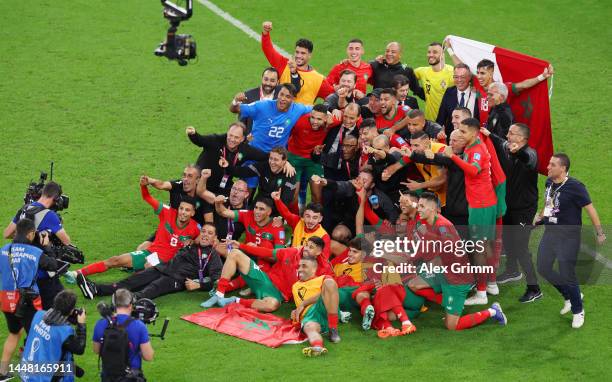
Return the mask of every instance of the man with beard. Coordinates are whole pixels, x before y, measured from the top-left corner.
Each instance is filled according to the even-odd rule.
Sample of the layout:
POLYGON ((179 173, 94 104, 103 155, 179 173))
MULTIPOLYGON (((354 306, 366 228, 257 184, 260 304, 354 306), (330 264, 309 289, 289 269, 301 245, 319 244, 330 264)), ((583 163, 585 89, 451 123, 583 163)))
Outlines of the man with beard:
POLYGON ((393 84, 393 79, 395 75, 400 74, 405 75, 409 80, 410 88, 415 95, 422 99, 425 99, 423 90, 420 86, 412 68, 401 63, 402 48, 399 42, 390 42, 386 47, 384 56, 379 56, 374 60, 370 62, 373 72, 370 83, 376 88, 392 88, 393 84))
MULTIPOLYGON (((424 181, 420 182, 408 179, 406 185, 410 191, 427 190, 434 192, 438 196, 441 207, 445 207, 446 203, 447 183, 447 172, 445 167, 420 163, 415 165, 423 177, 424 181)), ((443 153, 445 146, 444 143, 432 142, 429 137, 425 132, 420 132, 413 135, 410 141, 410 146, 413 152, 423 153, 427 150, 437 153, 443 153)))
POLYGON ((110 268, 128 267, 137 271, 162 263, 166 263, 172 259, 178 251, 199 235, 198 225, 192 218, 195 212, 195 203, 194 198, 184 195, 177 210, 164 205, 150 195, 148 190, 149 180, 145 174, 140 179, 140 185, 142 197, 154 210, 155 214, 159 217, 159 223, 155 239, 151 246, 146 250, 127 253, 88 265, 76 271, 71 271, 71 276, 75 278, 85 297, 92 300, 94 295, 87 282, 85 276, 104 272, 110 268))
POLYGON ((339 301, 338 288, 333 278, 327 275, 316 276, 317 258, 310 256, 303 256, 300 260, 298 268, 298 280, 292 285, 292 293, 296 308, 291 313, 292 322, 300 323, 302 329, 308 338, 310 346, 303 349, 303 355, 313 357, 326 354, 327 350, 323 345, 323 339, 321 334, 329 332, 330 341, 334 343, 340 342, 337 325, 338 323, 339 301))
POLYGON ((267 154, 245 142, 246 134, 246 126, 240 122, 232 122, 228 128, 226 134, 220 134, 202 135, 198 134, 195 128, 191 126, 187 127, 186 132, 188 137, 193 144, 203 148, 196 163, 200 169, 211 169, 211 175, 208 181, 208 189, 214 193, 228 196, 233 183, 231 178, 228 174, 233 168, 242 166, 247 161, 261 161, 267 159, 267 154))
POLYGON ((407 169, 403 167, 387 178, 383 179, 383 174, 386 169, 401 160, 399 153, 391 156, 390 143, 388 136, 382 134, 373 139, 372 145, 365 148, 369 155, 368 163, 371 167, 376 187, 386 194, 395 204, 399 199, 400 182, 407 178, 407 169))
POLYGON ((395 90, 391 88, 384 88, 380 94, 380 114, 376 116, 375 120, 377 129, 382 133, 390 137, 394 134, 398 134, 402 136, 408 135, 405 129, 407 122, 406 112, 409 108, 402 106, 398 106, 397 98, 395 90))
POLYGON ((330 111, 337 110, 343 110, 350 103, 357 101, 365 96, 363 93, 359 92, 357 96, 355 93, 355 85, 357 76, 355 72, 347 69, 343 71, 340 75, 339 85, 337 87, 335 93, 329 95, 326 99, 324 103, 329 109, 330 111))
MULTIPOLYGON (((313 105, 316 98, 320 98, 324 99, 330 94, 334 92, 333 88, 329 83, 325 81, 325 77, 312 68, 309 63, 312 55, 313 47, 313 43, 309 40, 303 38, 296 41, 293 59, 295 63, 297 71, 295 75, 299 75, 302 80, 302 87, 296 95, 295 101, 307 105, 313 105)), ((280 74, 280 83, 288 83, 293 75, 289 64, 290 60, 278 53, 274 47, 271 38, 270 33, 272 29, 272 22, 266 20, 262 26, 263 28, 261 42, 262 49, 268 61, 280 74)))
MULTIPOLYGON (((263 70, 260 86, 244 91, 244 94, 246 98, 245 103, 249 104, 250 103, 261 100, 271 100, 276 99, 280 90, 279 81, 279 75, 276 69, 272 67, 269 67, 263 70)), ((299 93, 301 86, 301 79, 297 71, 295 62, 291 61, 288 64, 291 73, 290 80, 295 87, 299 93)), ((252 123, 252 118, 242 118, 241 122, 245 124, 247 133, 251 131, 252 123)))
POLYGON ((425 114, 420 110, 416 109, 414 110, 410 110, 407 114, 407 135, 404 139, 409 139, 415 134, 419 132, 424 131, 428 135, 430 139, 435 140, 442 143, 446 141, 446 136, 441 126, 434 122, 425 119, 425 114))
MULTIPOLYGON (((296 191, 300 189, 300 181, 304 173, 308 181, 313 175, 323 175, 323 169, 320 163, 313 160, 311 156, 314 149, 318 146, 322 144, 328 132, 328 109, 324 104, 319 104, 314 106, 310 114, 306 114, 299 119, 291 133, 288 144, 288 160, 295 169, 296 173, 296 191)), ((322 196, 313 188, 311 182, 311 198, 313 202, 320 202, 322 196)), ((296 194, 294 200, 298 200, 296 194)))
POLYGON ((478 100, 479 94, 475 88, 471 85, 472 74, 469 67, 463 63, 459 63, 454 68, 453 78, 455 85, 446 89, 442 98, 437 117, 434 119, 437 123, 445 128, 446 135, 449 136, 455 125, 453 121, 454 112, 459 107, 467 108, 470 112, 470 115, 464 118, 474 116, 478 119, 478 100))
POLYGON ((426 107, 425 112, 425 118, 432 121, 436 120, 441 102, 446 89, 454 84, 453 73, 453 66, 444 64, 444 54, 442 44, 437 42, 432 42, 428 47, 427 53, 428 67, 419 67, 414 70, 416 78, 420 81, 424 90, 426 107))
POLYGON ((197 290, 210 291, 216 281, 220 276, 223 265, 219 254, 214 247, 218 244, 215 227, 210 223, 206 223, 202 228, 199 235, 192 244, 179 250, 176 255, 167 263, 154 266, 132 275, 120 281, 110 284, 101 284, 86 280, 88 286, 93 292, 94 296, 106 296, 111 295, 121 288, 134 292, 135 299, 145 298, 152 299, 168 294, 179 292, 185 290, 192 291, 197 290))
POLYGON ((368 81, 372 76, 372 68, 368 63, 362 60, 363 53, 365 53, 362 40, 358 39, 353 39, 349 41, 347 48, 347 58, 332 68, 327 76, 326 81, 336 89, 337 87, 341 85, 340 80, 341 76, 344 71, 349 70, 356 73, 355 95, 360 99, 365 96, 368 81))

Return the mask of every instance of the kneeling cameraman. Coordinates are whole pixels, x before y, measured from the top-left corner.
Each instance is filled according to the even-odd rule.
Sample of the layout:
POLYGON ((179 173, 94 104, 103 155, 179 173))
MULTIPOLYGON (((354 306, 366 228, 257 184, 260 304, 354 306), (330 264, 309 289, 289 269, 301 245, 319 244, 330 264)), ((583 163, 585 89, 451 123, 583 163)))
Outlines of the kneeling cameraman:
POLYGON ((93 351, 101 356, 102 364, 101 382, 146 382, 142 371, 142 359, 149 361, 153 360, 154 351, 150 342, 147 328, 143 322, 131 317, 134 298, 131 292, 126 289, 118 289, 113 296, 113 301, 116 311, 115 316, 102 318, 96 323, 93 336, 93 351), (117 330, 127 333, 127 344, 122 344, 122 337, 117 335, 117 330), (115 349, 122 346, 122 349, 115 349))
MULTIPOLYGON (((0 251, 0 309, 4 313, 7 323, 9 333, 5 342, 0 367, 0 380, 4 380, 8 372, 8 364, 21 337, 22 329, 28 333, 36 311, 41 309, 41 300, 36 280, 37 269, 41 269, 54 272, 57 268, 57 263, 55 259, 44 254, 42 250, 32 244, 35 237, 35 224, 31 219, 23 218, 15 226, 15 237, 11 244, 5 245, 0 251)), ((47 235, 41 235, 41 246, 49 244, 47 235)))
POLYGON ((75 375, 79 377, 83 376, 83 370, 74 364, 73 354, 83 355, 86 345, 86 315, 84 309, 75 309, 77 297, 71 290, 64 290, 55 297, 52 308, 46 311, 40 311, 35 314, 20 364, 20 376, 23 381, 74 381, 75 375), (48 371, 44 371, 43 366, 46 366, 48 371))

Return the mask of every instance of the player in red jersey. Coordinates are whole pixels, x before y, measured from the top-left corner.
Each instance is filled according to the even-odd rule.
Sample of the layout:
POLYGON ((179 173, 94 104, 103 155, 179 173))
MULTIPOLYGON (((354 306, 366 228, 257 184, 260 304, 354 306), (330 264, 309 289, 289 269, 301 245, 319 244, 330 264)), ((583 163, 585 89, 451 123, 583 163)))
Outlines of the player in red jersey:
MULTIPOLYGON (((314 106, 312 111, 299 119, 292 130, 288 143, 288 162, 295 168, 296 174, 295 200, 296 200, 300 189, 300 179, 302 179, 302 174, 306 172, 306 179, 310 179, 314 175, 323 176, 323 169, 321 165, 312 160, 311 155, 315 147, 322 145, 327 134, 330 128, 340 124, 340 120, 328 121, 327 106, 319 104, 314 106)), ((311 198, 313 202, 321 202, 321 197, 320 189, 312 187, 312 182, 310 182, 311 198)))
POLYGON ((319 258, 325 244, 321 238, 312 236, 302 248, 291 248, 271 249, 246 245, 235 241, 230 241, 232 249, 226 258, 215 295, 205 302, 205 307, 209 307, 215 304, 222 306, 235 302, 247 307, 251 307, 262 312, 272 312, 278 309, 282 301, 290 301, 292 294, 291 288, 298 279, 297 271, 299 266, 299 262, 302 256, 312 256, 317 258, 318 265, 317 270, 317 276, 331 274, 331 269, 329 263, 319 258), (226 298, 225 295, 230 287, 230 278, 238 271, 255 296, 255 299, 249 299, 233 297, 226 298), (275 262, 268 271, 264 272, 248 255, 270 259, 275 262))
MULTIPOLYGON (((479 138, 480 132, 480 125, 478 120, 474 118, 468 118, 461 122, 458 129, 460 136, 467 144, 462 158, 454 154, 450 145, 445 149, 444 154, 451 159, 464 172, 465 178, 466 197, 468 204, 468 221, 471 240, 483 240, 485 244, 484 256, 476 254, 474 258, 475 265, 488 265, 494 257, 492 244, 496 237, 497 198, 491 177, 491 157, 486 147, 479 138)), ((480 273, 477 278, 477 294, 466 301, 466 305, 487 304, 487 285, 488 275, 480 273)))
POLYGON ((239 222, 243 224, 245 228, 245 244, 248 244, 272 249, 284 247, 285 241, 283 228, 274 226, 271 216, 272 210, 274 205, 272 200, 266 197, 260 197, 256 202, 253 210, 230 210, 223 204, 227 198, 222 195, 218 195, 215 199, 215 207, 219 215, 224 218, 230 219, 234 219, 234 222, 239 222))
POLYGON ((390 137, 403 129, 407 126, 407 118, 406 113, 410 108, 406 106, 399 106, 397 102, 396 90, 389 88, 381 90, 380 99, 381 114, 376 116, 376 126, 379 131, 390 137))
POLYGON ((149 180, 147 176, 141 176, 140 183, 142 198, 153 207, 155 213, 160 218, 155 239, 148 249, 127 253, 88 265, 76 271, 72 271, 66 278, 68 282, 73 278, 80 283, 85 276, 104 272, 110 268, 128 267, 138 271, 152 265, 156 265, 160 262, 164 263, 172 259, 179 249, 188 244, 199 235, 199 229, 197 223, 191 219, 195 213, 195 199, 184 195, 177 210, 164 205, 150 195, 148 188, 149 180))
MULTIPOLYGON (((490 318, 496 320, 502 325, 507 325, 507 320, 499 303, 495 303, 488 309, 475 313, 462 316, 465 302, 473 281, 473 274, 470 269, 470 265, 465 248, 461 243, 459 235, 452 223, 438 213, 438 200, 434 193, 424 192, 421 196, 418 203, 419 218, 412 236, 417 237, 427 245, 419 245, 419 250, 414 259, 425 261, 417 269, 418 276, 410 280, 408 284, 410 289, 416 294, 442 305, 446 311, 445 324, 448 330, 464 330, 481 324, 490 318), (443 243, 443 246, 435 246, 436 242, 443 243), (431 267, 435 263, 437 268, 431 267)), ((476 251, 483 250, 476 244, 476 251)))
POLYGON ((354 94, 359 100, 365 96, 367 87, 368 80, 372 77, 372 69, 369 63, 362 60, 363 53, 365 53, 362 40, 358 39, 353 39, 349 41, 347 48, 347 58, 332 68, 327 77, 326 81, 337 90, 339 85, 340 75, 344 70, 350 70, 356 73, 357 77, 356 81, 355 90, 362 93, 360 94, 354 94))

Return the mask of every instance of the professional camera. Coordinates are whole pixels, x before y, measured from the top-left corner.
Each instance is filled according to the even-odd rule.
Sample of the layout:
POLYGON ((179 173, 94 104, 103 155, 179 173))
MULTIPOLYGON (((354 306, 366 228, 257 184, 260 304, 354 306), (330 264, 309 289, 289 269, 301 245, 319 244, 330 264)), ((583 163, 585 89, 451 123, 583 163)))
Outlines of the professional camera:
POLYGON ((77 321, 79 314, 80 316, 83 312, 84 311, 83 308, 75 308, 72 312, 68 317, 68 322, 74 325, 77 325, 78 321, 77 321))
MULTIPOLYGON (((145 298, 141 298, 132 302, 132 310, 131 317, 139 320, 146 324, 154 324, 159 315, 159 312, 156 305, 152 300, 145 298)), ((97 309, 100 315, 109 321, 115 312, 115 307, 113 304, 109 305, 106 302, 102 301, 97 304, 97 309)), ((160 337, 163 341, 170 320, 167 317, 164 321, 162 329, 160 334, 151 334, 152 337, 160 337)))
POLYGON ((168 30, 166 40, 162 42, 154 52, 155 56, 163 56, 171 60, 176 60, 180 66, 186 66, 189 60, 196 58, 196 43, 192 35, 184 34, 176 34, 179 25, 181 21, 188 20, 192 15, 193 8, 192 4, 192 0, 186 0, 186 8, 181 7, 172 2, 165 0, 160 0, 164 7, 163 16, 170 21, 170 27, 168 30))
POLYGON ((52 244, 45 248, 45 253, 53 257, 58 260, 73 264, 84 264, 84 255, 82 251, 78 248, 72 244, 66 245, 61 242, 54 234, 50 240, 52 244))
MULTIPOLYGON (((48 176, 46 172, 41 172, 38 183, 31 181, 27 188, 26 192, 24 196, 24 203, 28 204, 32 203, 36 201, 40 198, 48 176)), ((50 209, 57 211, 61 211, 69 208, 69 197, 63 194, 56 198, 54 204, 50 209)), ((54 163, 51 161, 50 170, 51 175, 50 180, 53 180, 53 169, 54 163)))

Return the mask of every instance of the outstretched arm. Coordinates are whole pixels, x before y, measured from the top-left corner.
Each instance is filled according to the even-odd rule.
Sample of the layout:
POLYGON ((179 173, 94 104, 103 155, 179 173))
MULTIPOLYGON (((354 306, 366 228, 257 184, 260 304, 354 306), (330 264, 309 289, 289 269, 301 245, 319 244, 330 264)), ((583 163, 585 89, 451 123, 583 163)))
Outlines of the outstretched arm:
POLYGON ((274 201, 276 207, 282 218, 286 220, 289 225, 294 228, 300 220, 299 215, 293 214, 287 207, 281 198, 280 192, 276 191, 271 193, 271 196, 274 201))
POLYGON ((232 210, 228 209, 224 204, 226 197, 222 195, 218 195, 214 200, 215 208, 218 214, 223 217, 229 219, 236 219, 237 210, 236 213, 232 210))
POLYGON ((261 46, 264 53, 270 65, 274 67, 278 72, 280 78, 288 62, 288 59, 277 52, 273 45, 270 34, 270 32, 272 29, 272 22, 267 21, 262 24, 263 32, 262 30, 261 46))
POLYGON ((144 200, 153 207, 153 209, 157 212, 155 213, 159 213, 160 209, 161 209, 162 205, 160 202, 150 195, 148 188, 149 180, 147 176, 143 175, 140 179, 141 195, 143 199, 144 200))
POLYGON ((554 74, 554 69, 552 65, 550 65, 544 69, 543 73, 537 76, 514 84, 514 88, 519 92, 523 90, 527 89, 536 85, 543 81, 545 81, 554 74))

